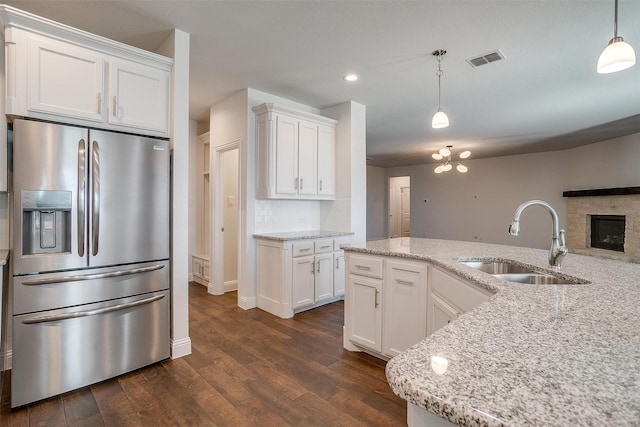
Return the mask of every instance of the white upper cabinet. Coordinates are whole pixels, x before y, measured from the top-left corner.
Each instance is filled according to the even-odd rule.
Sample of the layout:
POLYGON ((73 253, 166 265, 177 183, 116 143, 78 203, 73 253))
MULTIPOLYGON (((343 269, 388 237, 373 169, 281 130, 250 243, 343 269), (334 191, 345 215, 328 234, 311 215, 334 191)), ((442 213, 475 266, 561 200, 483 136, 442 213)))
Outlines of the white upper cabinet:
POLYGON ((263 104, 252 109, 256 115, 257 161, 257 197, 265 199, 286 199, 331 200, 335 199, 335 161, 336 149, 335 128, 337 123, 335 120, 309 113, 301 112, 269 104, 263 104))
POLYGON ((11 116, 32 118, 153 136, 168 136, 170 89, 173 60, 165 57, 116 42, 8 7, 0 7, 0 18, 4 27, 6 74, 5 113, 11 116))
POLYGON ((28 112, 51 114, 77 118, 99 123, 103 121, 104 72, 104 57, 93 51, 57 41, 53 42, 45 38, 33 35, 28 37, 27 48, 28 53, 27 66, 27 87, 28 99, 27 108, 28 112))
POLYGON ((108 120, 110 124, 125 126, 137 129, 146 129, 166 133, 168 124, 168 114, 170 79, 170 73, 151 66, 115 59, 110 61, 109 68, 109 92, 110 112, 108 120))

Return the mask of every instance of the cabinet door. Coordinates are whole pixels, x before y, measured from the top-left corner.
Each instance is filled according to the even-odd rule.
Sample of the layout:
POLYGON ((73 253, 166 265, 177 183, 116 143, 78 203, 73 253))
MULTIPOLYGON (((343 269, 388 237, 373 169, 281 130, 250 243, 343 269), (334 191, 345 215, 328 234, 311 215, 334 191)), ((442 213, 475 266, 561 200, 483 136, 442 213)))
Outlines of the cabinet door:
POLYGON ((430 322, 430 326, 429 335, 435 332, 445 326, 459 316, 458 312, 447 304, 441 299, 433 294, 431 297, 431 303, 429 308, 430 322))
POLYGON ((348 311, 348 329, 349 339, 356 344, 378 352, 382 351, 382 307, 383 303, 381 294, 382 288, 382 281, 378 279, 374 279, 353 275, 349 275, 348 284, 349 288, 348 311))
POLYGON ((306 256, 308 257, 294 258, 292 264, 293 303, 293 308, 295 309, 314 304, 314 285, 315 267, 314 256, 306 256))
POLYGON ((334 276, 333 267, 333 256, 332 252, 327 254, 319 255, 315 256, 316 271, 315 278, 315 302, 321 301, 321 300, 333 297, 334 293, 334 285, 333 280, 334 276))
POLYGON ((299 179, 298 194, 308 196, 317 196, 317 154, 318 132, 318 125, 310 122, 303 121, 299 121, 298 161, 298 175, 299 179))
POLYGON ((345 291, 345 265, 344 252, 341 251, 334 254, 334 277, 333 281, 334 291, 334 296, 340 296, 344 295, 345 291))
POLYGON ((425 263, 411 262, 401 262, 388 260, 386 263, 384 284, 385 288, 384 323, 384 346, 383 353, 390 356, 395 356, 426 337, 427 333, 427 267, 425 263))
POLYGON ((318 154, 317 158, 318 170, 318 196, 330 198, 335 197, 335 153, 336 147, 335 132, 335 128, 330 126, 319 126, 318 135, 318 154))
POLYGON ((296 195, 298 191, 298 121, 288 116, 277 114, 275 117, 275 146, 273 147, 275 160, 275 192, 279 195, 296 195))
POLYGON ((45 113, 88 120, 96 122, 103 122, 104 61, 101 56, 93 51, 62 42, 45 40, 38 37, 28 39, 28 70, 27 74, 28 100, 28 107, 29 112, 45 113))
POLYGON ((109 116, 108 123, 137 129, 157 131, 163 134, 168 134, 168 123, 170 76, 170 71, 163 70, 134 62, 110 59, 109 76, 109 116))
POLYGON ((198 258, 193 257, 195 258, 192 258, 192 273, 194 277, 194 279, 198 278, 202 278, 203 274, 203 268, 202 261, 198 258))

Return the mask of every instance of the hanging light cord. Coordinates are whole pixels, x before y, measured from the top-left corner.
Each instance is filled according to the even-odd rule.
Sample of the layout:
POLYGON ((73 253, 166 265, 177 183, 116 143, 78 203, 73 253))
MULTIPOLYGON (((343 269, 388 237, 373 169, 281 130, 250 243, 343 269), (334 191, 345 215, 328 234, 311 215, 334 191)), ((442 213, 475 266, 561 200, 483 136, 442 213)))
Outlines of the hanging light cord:
POLYGON ((615 0, 614 15, 614 39, 617 39, 618 37, 617 29, 618 13, 618 0, 615 0))
POLYGON ((441 109, 441 77, 443 74, 443 72, 441 68, 442 54, 438 53, 437 57, 438 65, 438 70, 436 74, 438 78, 438 111, 442 110, 441 109))

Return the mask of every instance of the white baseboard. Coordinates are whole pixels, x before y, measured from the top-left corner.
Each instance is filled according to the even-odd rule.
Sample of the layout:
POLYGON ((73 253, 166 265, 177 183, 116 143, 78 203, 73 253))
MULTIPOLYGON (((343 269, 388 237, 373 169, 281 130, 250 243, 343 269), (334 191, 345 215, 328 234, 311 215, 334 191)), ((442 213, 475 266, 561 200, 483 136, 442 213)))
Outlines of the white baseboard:
POLYGON ((224 292, 236 291, 238 286, 238 281, 236 280, 233 280, 229 281, 225 281, 224 284, 224 292))
POLYGON ((192 350, 191 349, 191 342, 190 337, 186 337, 188 338, 184 338, 177 340, 171 340, 171 358, 174 359, 182 357, 191 354, 192 350))
POLYGON ((255 295, 251 297, 239 296, 238 301, 238 306, 243 309, 247 310, 248 309, 256 308, 257 306, 256 299, 255 295))
POLYGON ((10 349, 8 352, 3 355, 0 359, 0 371, 4 370, 8 370, 12 368, 12 352, 10 349))

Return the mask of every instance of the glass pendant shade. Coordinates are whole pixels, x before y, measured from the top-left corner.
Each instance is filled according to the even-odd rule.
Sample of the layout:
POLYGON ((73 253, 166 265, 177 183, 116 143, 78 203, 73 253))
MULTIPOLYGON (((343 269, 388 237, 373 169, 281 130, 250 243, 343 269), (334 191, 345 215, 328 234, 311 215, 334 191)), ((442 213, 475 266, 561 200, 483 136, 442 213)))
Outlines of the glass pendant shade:
POLYGON ((633 47, 627 43, 623 41, 622 37, 614 37, 602 53, 599 58, 597 66, 597 72, 602 74, 611 73, 623 70, 633 66, 636 62, 636 57, 633 47))
POLYGON ((451 151, 447 148, 443 148, 438 151, 439 155, 443 157, 447 157, 451 155, 451 151))
POLYGON ((459 156, 461 159, 465 159, 469 157, 471 154, 471 152, 467 150, 460 153, 459 156))
POLYGON ((469 170, 468 169, 465 165, 459 164, 456 167, 457 171, 461 173, 465 173, 469 170))
POLYGON ((434 169, 434 172, 437 174, 439 174, 443 172, 443 167, 444 166, 440 165, 438 166, 434 169))
POLYGON ((452 165, 448 163, 442 166, 442 170, 446 172, 451 170, 452 169, 452 165))
POLYGON ((438 161, 443 159, 443 156, 441 154, 437 153, 433 153, 432 156, 433 159, 438 160, 438 161))
POLYGON ((447 114, 440 110, 438 110, 433 117, 432 122, 432 128, 441 128, 448 127, 449 125, 449 120, 447 114))

